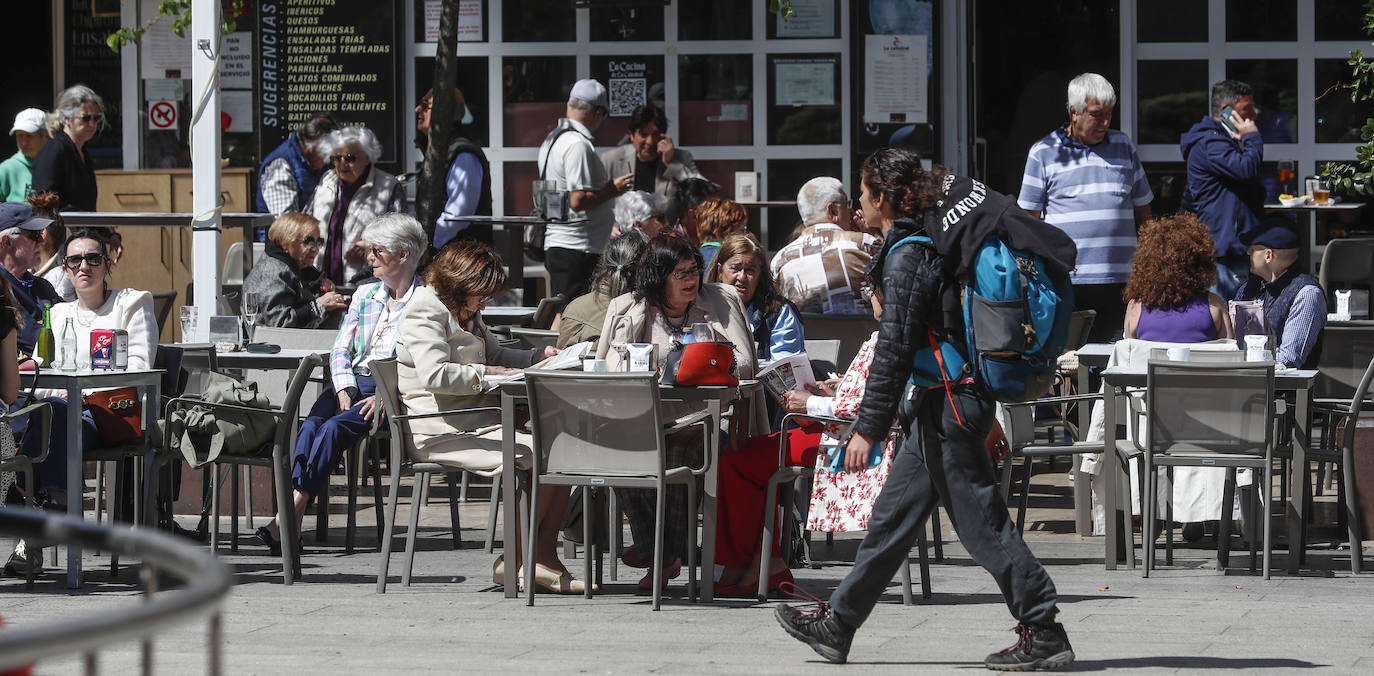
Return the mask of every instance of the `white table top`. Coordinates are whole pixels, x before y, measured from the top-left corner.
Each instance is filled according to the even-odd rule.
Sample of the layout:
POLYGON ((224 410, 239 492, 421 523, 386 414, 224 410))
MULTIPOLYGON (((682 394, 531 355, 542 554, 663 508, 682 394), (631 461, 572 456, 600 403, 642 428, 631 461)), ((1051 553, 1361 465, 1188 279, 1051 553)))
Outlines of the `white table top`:
POLYGON ((516 317, 533 315, 536 310, 536 307, 526 306, 489 306, 481 311, 482 316, 512 317, 516 317))

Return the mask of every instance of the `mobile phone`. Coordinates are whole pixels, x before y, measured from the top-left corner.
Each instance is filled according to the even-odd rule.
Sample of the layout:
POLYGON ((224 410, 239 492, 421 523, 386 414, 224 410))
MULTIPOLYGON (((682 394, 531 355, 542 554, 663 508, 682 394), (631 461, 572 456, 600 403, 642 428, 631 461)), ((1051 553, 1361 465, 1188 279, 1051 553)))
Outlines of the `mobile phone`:
POLYGON ((1235 125, 1231 122, 1230 118, 1234 110, 1231 105, 1227 105, 1220 111, 1220 120, 1224 127, 1233 133, 1238 133, 1235 125))

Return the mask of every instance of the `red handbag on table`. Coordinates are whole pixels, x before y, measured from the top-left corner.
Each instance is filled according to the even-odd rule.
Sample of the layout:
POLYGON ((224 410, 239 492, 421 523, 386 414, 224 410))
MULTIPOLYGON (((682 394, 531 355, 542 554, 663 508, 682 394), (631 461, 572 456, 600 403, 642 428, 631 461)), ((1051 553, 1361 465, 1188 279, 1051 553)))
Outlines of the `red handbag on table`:
POLYGON ((666 356, 662 380, 665 384, 687 386, 737 386, 740 382, 734 374, 735 363, 733 346, 729 343, 717 342, 697 342, 685 344, 675 342, 666 356))

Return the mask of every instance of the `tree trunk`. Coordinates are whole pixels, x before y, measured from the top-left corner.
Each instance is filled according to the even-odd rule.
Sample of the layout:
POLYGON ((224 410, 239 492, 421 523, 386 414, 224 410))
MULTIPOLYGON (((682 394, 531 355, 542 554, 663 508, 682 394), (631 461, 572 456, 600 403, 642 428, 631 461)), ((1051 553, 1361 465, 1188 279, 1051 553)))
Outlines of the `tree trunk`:
POLYGON ((433 88, 434 93, 428 140, 416 194, 416 214, 430 242, 434 241, 437 219, 441 217, 446 200, 445 182, 448 148, 457 117, 455 111, 457 103, 454 94, 456 83, 456 36, 458 24, 459 0, 443 0, 436 49, 433 88))

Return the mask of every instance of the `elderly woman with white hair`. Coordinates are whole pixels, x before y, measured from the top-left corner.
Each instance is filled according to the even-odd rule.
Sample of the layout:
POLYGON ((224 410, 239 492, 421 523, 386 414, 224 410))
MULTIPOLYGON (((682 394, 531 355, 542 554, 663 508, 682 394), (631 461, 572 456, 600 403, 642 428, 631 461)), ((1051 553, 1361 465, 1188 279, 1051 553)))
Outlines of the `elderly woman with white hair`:
POLYGON ((615 225, 610 237, 626 233, 636 228, 643 232, 646 238, 652 238, 667 226, 665 215, 667 200, 661 195, 643 191, 630 191, 617 198, 614 208, 615 225))
MULTIPOLYGON (((393 357, 403 312, 422 280, 415 274, 418 264, 429 245, 420 223, 406 214, 388 213, 371 222, 362 234, 367 261, 378 282, 364 284, 356 290, 330 356, 331 385, 315 403, 307 417, 301 422, 293 455, 294 514, 298 531, 310 498, 324 488, 345 449, 352 447, 370 428, 372 418, 379 413, 369 362, 393 357)), ((256 537, 275 554, 280 550, 280 512, 272 523, 259 529, 256 537)))
POLYGON ((349 126, 333 131, 319 143, 332 168, 322 178, 315 192, 310 212, 320 223, 320 235, 325 241, 322 248, 320 266, 325 276, 340 284, 350 284, 368 276, 368 269, 365 263, 366 249, 359 239, 366 225, 384 213, 404 211, 405 203, 404 189, 395 177, 373 166, 382 154, 382 147, 375 134, 367 127, 349 126))
POLYGON ((97 183, 89 154, 84 145, 92 139, 104 124, 103 102, 100 96, 87 86, 78 84, 63 90, 56 100, 55 113, 48 122, 52 142, 45 144, 34 160, 31 186, 35 194, 51 190, 61 195, 61 211, 96 211, 97 183))

